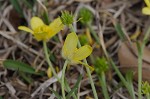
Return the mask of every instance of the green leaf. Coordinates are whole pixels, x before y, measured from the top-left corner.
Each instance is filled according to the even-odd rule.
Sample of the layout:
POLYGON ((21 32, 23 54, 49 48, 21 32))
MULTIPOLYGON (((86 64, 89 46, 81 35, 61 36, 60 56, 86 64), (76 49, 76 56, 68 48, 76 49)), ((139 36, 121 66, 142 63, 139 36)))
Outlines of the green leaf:
POLYGON ((35 69, 33 67, 26 64, 22 62, 14 60, 6 60, 3 62, 3 66, 8 69, 12 70, 16 70, 14 71, 18 70, 18 71, 27 73, 32 74, 39 75, 43 75, 43 72, 39 72, 41 73, 37 72, 39 73, 35 72, 35 69))
MULTIPOLYGON (((64 84, 65 82, 66 91, 68 92, 72 91, 71 90, 68 83, 66 79, 65 78, 64 84)), ((74 99, 77 99, 77 95, 76 97, 75 93, 72 95, 74 99)))
POLYGON ((29 0, 23 0, 23 1, 28 8, 33 9, 33 5, 31 1, 29 0))
POLYGON ((128 83, 131 84, 133 83, 133 71, 128 71, 125 76, 128 83))
POLYGON ((48 26, 50 22, 49 19, 48 12, 44 11, 42 16, 43 18, 44 24, 45 22, 48 26))
POLYGON ((119 23, 115 23, 114 26, 115 24, 115 29, 117 32, 117 33, 122 41, 126 40, 125 39, 125 36, 121 26, 119 23))
POLYGON ((75 92, 78 88, 79 84, 82 79, 82 75, 81 74, 78 78, 76 83, 72 90, 67 94, 66 99, 70 99, 70 97, 71 97, 74 92, 75 94, 75 92))
POLYGON ((0 99, 3 99, 2 95, 1 97, 0 95, 0 99))
POLYGON ((51 88, 50 89, 55 95, 57 99, 62 99, 58 92, 57 92, 51 88))
POLYGON ((24 16, 23 13, 22 9, 18 1, 19 0, 10 0, 11 3, 18 13, 23 17, 24 16))
POLYGON ((23 72, 19 72, 19 74, 27 83, 31 84, 33 81, 33 80, 30 75, 27 75, 23 72))

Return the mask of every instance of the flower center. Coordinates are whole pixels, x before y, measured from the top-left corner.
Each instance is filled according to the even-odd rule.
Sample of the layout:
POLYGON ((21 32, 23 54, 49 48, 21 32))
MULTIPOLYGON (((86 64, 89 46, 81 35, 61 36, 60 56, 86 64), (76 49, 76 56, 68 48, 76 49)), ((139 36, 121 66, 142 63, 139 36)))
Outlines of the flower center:
POLYGON ((50 32, 50 30, 49 26, 45 25, 41 26, 35 29, 34 32, 35 34, 46 33, 50 32))

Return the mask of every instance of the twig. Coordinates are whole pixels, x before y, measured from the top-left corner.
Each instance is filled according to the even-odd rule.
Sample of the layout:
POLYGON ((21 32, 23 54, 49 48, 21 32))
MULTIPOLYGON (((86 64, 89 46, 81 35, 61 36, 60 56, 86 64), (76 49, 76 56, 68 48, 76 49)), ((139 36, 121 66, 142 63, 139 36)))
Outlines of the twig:
POLYGON ((0 35, 1 35, 6 38, 12 41, 22 47, 26 49, 36 55, 39 55, 37 56, 43 57, 43 55, 35 50, 29 47, 25 44, 18 40, 7 34, 8 33, 4 31, 0 31, 0 35))
MULTIPOLYGON (((53 77, 47 80, 38 87, 31 95, 31 97, 33 97, 37 94, 39 94, 37 93, 41 90, 44 90, 49 86, 54 83, 57 82, 57 78, 53 77)), ((62 71, 61 71, 57 74, 57 75, 60 79, 62 75, 62 71)))

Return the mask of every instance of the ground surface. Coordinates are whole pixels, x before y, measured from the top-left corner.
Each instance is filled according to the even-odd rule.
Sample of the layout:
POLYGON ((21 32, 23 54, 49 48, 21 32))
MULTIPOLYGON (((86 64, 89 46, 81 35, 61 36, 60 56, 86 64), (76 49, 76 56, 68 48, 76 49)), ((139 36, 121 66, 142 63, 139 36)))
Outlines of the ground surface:
MULTIPOLYGON (((44 58, 42 42, 37 42, 30 33, 23 32, 18 30, 18 26, 22 25, 29 26, 30 24, 29 22, 32 16, 37 16, 44 19, 43 14, 45 10, 45 6, 48 12, 49 20, 51 21, 55 18, 61 15, 61 11, 67 10, 75 15, 75 19, 78 20, 78 13, 81 7, 85 7, 91 11, 93 15, 92 27, 98 37, 105 46, 104 47, 100 46, 95 42, 93 37, 93 42, 91 45, 93 48, 93 55, 101 57, 107 55, 104 53, 104 49, 108 50, 109 56, 113 60, 117 66, 121 66, 120 61, 126 61, 125 57, 121 56, 121 60, 118 57, 118 52, 122 53, 126 53, 125 49, 120 50, 120 46, 123 44, 117 33, 114 27, 114 23, 120 23, 127 38, 130 40, 132 35, 139 35, 131 40, 135 41, 136 39, 141 40, 150 23, 149 17, 144 15, 140 12, 145 5, 143 0, 40 0, 18 0, 21 8, 17 11, 15 7, 15 3, 13 6, 13 1, 17 0, 0 0, 0 63, 0 99, 28 99, 32 97, 34 99, 53 99, 52 94, 49 88, 51 87, 59 92, 60 90, 60 84, 54 81, 54 78, 48 79, 47 75, 41 76, 25 74, 29 81, 29 82, 22 77, 23 75, 18 71, 4 68, 2 62, 7 59, 18 60, 23 62, 32 66, 37 70, 47 71, 48 66, 44 58)), ((88 96, 93 97, 93 96, 86 72, 81 65, 77 65, 69 68, 66 73, 66 77, 71 87, 74 85, 78 76, 82 71, 83 77, 79 90, 80 99, 84 99, 88 96)), ((61 71, 64 61, 61 55, 61 49, 63 45, 66 35, 70 32, 68 28, 66 28, 55 36, 58 36, 48 41, 48 46, 51 51, 52 55, 52 62, 54 66, 58 68, 58 71, 61 71)), ((120 84, 120 80, 116 74, 113 70, 110 64, 110 70, 106 74, 108 89, 110 96, 114 99, 130 99, 129 95, 126 89, 120 84)), ((100 99, 103 99, 103 95, 101 89, 98 78, 95 72, 91 73, 100 99)), ((86 33, 86 26, 82 26, 80 22, 74 22, 74 27, 79 35, 86 33)), ((137 84, 134 80, 135 92, 137 94, 137 84)), ((87 62, 91 65, 93 65, 89 57, 87 62)), ((132 59, 126 62, 129 63, 132 59)), ((91 97, 86 99, 92 99, 91 97)))

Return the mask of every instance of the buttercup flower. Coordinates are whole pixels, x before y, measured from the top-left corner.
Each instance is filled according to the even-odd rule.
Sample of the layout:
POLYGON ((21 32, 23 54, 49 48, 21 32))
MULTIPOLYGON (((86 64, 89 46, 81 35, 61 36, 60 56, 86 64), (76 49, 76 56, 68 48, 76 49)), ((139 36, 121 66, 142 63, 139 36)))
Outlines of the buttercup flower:
POLYGON ((88 45, 85 45, 80 48, 77 48, 78 38, 76 34, 74 33, 70 33, 66 38, 64 45, 62 49, 62 55, 65 59, 69 61, 70 64, 80 64, 78 63, 85 65, 83 66, 88 66, 89 68, 93 70, 94 69, 90 66, 85 64, 86 63, 84 63, 80 61, 88 57, 92 52, 92 47, 88 45))
POLYGON ((142 10, 142 13, 146 15, 150 15, 150 0, 144 0, 147 6, 148 7, 144 7, 142 10))
POLYGON ((18 29, 23 30, 32 34, 33 34, 36 40, 41 41, 41 40, 46 41, 48 40, 61 30, 62 30, 64 26, 61 21, 60 18, 55 19, 50 25, 43 24, 45 23, 38 17, 32 17, 32 19, 30 21, 31 29, 25 26, 19 26, 18 29))

